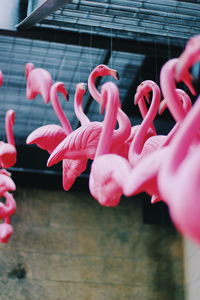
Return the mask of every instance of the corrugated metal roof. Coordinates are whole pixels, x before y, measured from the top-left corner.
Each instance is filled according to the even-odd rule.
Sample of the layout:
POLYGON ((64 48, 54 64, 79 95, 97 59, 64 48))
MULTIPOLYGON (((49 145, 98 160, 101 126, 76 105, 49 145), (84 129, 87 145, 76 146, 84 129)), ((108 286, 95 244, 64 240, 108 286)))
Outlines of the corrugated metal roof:
POLYGON ((112 29, 112 35, 124 38, 125 36, 130 39, 151 40, 152 36, 159 41, 166 44, 166 37, 170 39, 170 42, 176 44, 181 43, 193 35, 199 34, 200 30, 200 16, 199 12, 200 8, 200 2, 195 0, 191 1, 161 0, 145 0, 147 1, 140 0, 136 1, 128 0, 124 1, 114 0, 86 1, 88 0, 74 0, 69 4, 68 4, 51 15, 41 22, 41 26, 47 25, 46 26, 63 29, 78 30, 85 32, 90 32, 92 27, 93 33, 104 35, 111 35, 110 29, 112 29))

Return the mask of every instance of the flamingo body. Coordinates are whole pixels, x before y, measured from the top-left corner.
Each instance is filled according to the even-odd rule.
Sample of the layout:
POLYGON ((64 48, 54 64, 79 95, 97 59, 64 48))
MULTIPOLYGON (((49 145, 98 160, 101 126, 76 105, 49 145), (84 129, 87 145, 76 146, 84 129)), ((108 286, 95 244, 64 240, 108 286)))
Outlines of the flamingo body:
POLYGON ((17 153, 15 145, 14 137, 13 133, 13 129, 15 118, 15 112, 12 110, 8 110, 6 113, 5 121, 5 125, 6 135, 8 143, 6 143, 2 141, 0 143, 0 166, 3 168, 9 168, 13 166, 16 162, 17 157, 17 153))
POLYGON ((16 148, 12 145, 8 143, 0 142, 0 166, 3 168, 9 168, 13 166, 16 162, 16 157, 17 155, 16 148))
POLYGON ((111 207, 117 206, 119 204, 121 197, 123 193, 123 186, 122 184, 124 179, 128 177, 131 168, 127 160, 120 156, 115 154, 106 154, 96 158, 93 163, 91 169, 90 179, 89 183, 89 187, 92 195, 101 205, 111 207))
MULTIPOLYGON (((72 132, 72 128, 59 103, 57 92, 61 92, 66 99, 68 98, 68 94, 63 83, 61 82, 57 82, 52 85, 50 93, 52 105, 55 112, 62 125, 61 126, 54 124, 46 125, 38 128, 31 133, 27 138, 27 144, 35 144, 42 149, 47 151, 51 154, 58 145, 72 132)), ((63 166, 62 177, 62 181, 64 190, 69 190, 75 181, 78 176, 86 169, 87 165, 87 159, 83 160, 77 160, 63 159, 62 168, 63 166)), ((76 89, 80 89, 83 85, 79 85, 76 89)), ((79 91, 76 91, 78 94, 80 96, 79 91)), ((83 97, 84 92, 80 95, 83 97)))
MULTIPOLYGON (((168 205, 171 217, 177 228, 182 234, 192 239, 198 243, 200 243, 200 224, 199 220, 200 210, 199 194, 200 190, 199 185, 200 187, 200 156, 199 129, 200 107, 200 95, 195 103, 182 122, 181 126, 177 132, 175 137, 172 141, 166 158, 159 173, 158 182, 161 195, 168 205)), ((185 51, 181 55, 175 68, 175 77, 185 82, 185 77, 189 72, 189 68, 200 59, 200 36, 191 39, 186 47, 185 51)), ((168 104, 169 109, 172 109, 173 102, 170 100, 168 104)))
POLYGON ((50 101, 50 91, 52 84, 53 83, 52 78, 49 72, 42 68, 34 68, 34 65, 31 63, 27 63, 25 66, 25 73, 27 81, 26 92, 26 96, 29 100, 34 99, 39 93, 43 98, 46 104, 50 101))

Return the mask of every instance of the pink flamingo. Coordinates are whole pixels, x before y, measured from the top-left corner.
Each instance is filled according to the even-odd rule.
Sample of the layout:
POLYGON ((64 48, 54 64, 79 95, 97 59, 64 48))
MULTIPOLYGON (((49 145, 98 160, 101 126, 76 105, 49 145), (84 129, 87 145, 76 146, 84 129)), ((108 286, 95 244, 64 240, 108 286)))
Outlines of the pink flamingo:
POLYGON ((129 153, 129 160, 133 168, 139 161, 141 161, 145 155, 149 155, 151 152, 156 150, 165 140, 166 136, 162 135, 151 136, 147 138, 149 128, 155 118, 159 108, 161 95, 160 90, 157 84, 150 80, 146 80, 140 84, 137 89, 135 97, 135 103, 142 101, 141 98, 144 94, 148 100, 148 94, 152 91, 153 95, 150 107, 143 120, 137 131, 133 140, 130 146, 129 153))
MULTIPOLYGON (((131 140, 132 140, 135 134, 135 132, 131 125, 130 121, 124 112, 119 108, 118 111, 118 115, 117 117, 121 133, 119 133, 118 139, 118 143, 113 143, 110 148, 110 152, 115 153, 117 153, 126 158, 128 157, 128 152, 131 140), (129 133, 130 129, 131 128, 131 132, 129 133)), ((117 70, 109 68, 109 67, 103 64, 100 64, 95 67, 89 75, 88 80, 88 88, 90 93, 94 100, 95 100, 99 103, 101 103, 101 95, 99 91, 97 89, 95 83, 97 77, 104 76, 112 76, 114 79, 119 80, 119 75, 117 71, 117 70)), ((141 109, 144 114, 146 113, 144 105, 141 105, 141 109)))
MULTIPOLYGON (((51 154, 56 147, 65 139, 67 135, 71 133, 73 130, 68 119, 67 118, 64 113, 58 99, 58 92, 62 93, 66 99, 68 94, 63 83, 61 82, 55 82, 52 86, 50 93, 51 97, 51 102, 54 110, 62 126, 54 124, 42 126, 35 130, 28 136, 27 140, 27 144, 37 144, 41 148, 48 151, 51 154)), ((62 163, 63 171, 63 177, 62 181, 64 190, 69 190, 78 176, 86 169, 87 165, 87 160, 76 160, 64 159, 62 163)), ((75 99, 80 96, 79 89, 82 88, 82 85, 77 85, 75 99)))
POLYGON ((115 84, 111 82, 106 82, 102 87, 101 93, 102 95, 101 107, 103 112, 103 110, 106 105, 106 111, 104 119, 103 126, 100 136, 99 142, 96 150, 96 154, 93 162, 91 167, 91 171, 89 181, 89 185, 90 191, 92 195, 101 205, 108 206, 114 206, 118 205, 122 194, 123 194, 123 188, 122 184, 128 175, 131 168, 127 160, 119 155, 109 153, 115 126, 116 126, 118 109, 120 106, 120 101, 118 88, 115 84))
MULTIPOLYGON (((95 81, 97 77, 102 76, 112 76, 114 79, 119 80, 119 76, 118 72, 114 69, 110 69, 108 66, 101 64, 100 64, 93 69, 88 78, 88 88, 91 95, 99 104, 101 101, 101 95, 99 91, 97 89, 95 85, 95 81)), ((142 116, 144 118, 147 113, 147 108, 144 102, 145 101, 139 101, 138 105, 142 116)), ((132 131, 131 135, 134 136, 135 132, 137 129, 137 125, 132 128, 133 133, 132 131)), ((124 113, 120 108, 118 111, 118 116, 123 115, 124 113)), ((157 133, 153 124, 150 125, 155 135, 157 133)))
POLYGON ((34 64, 32 63, 26 63, 25 68, 25 74, 27 82, 26 91, 26 97, 31 100, 31 99, 35 98, 39 93, 47 104, 50 100, 50 91, 53 81, 52 83, 52 78, 49 72, 46 70, 42 68, 34 68, 34 64))
POLYGON ((171 217, 177 228, 181 233, 190 237, 200 243, 200 230, 199 215, 200 211, 199 198, 199 164, 200 158, 199 154, 200 149, 198 133, 199 129, 198 123, 199 125, 200 112, 199 114, 200 96, 186 117, 172 142, 166 157, 165 162, 164 160, 158 178, 158 186, 163 199, 169 206, 171 217), (190 149, 192 145, 192 151, 190 149))
POLYGON ((10 173, 3 169, 1 169, 0 172, 0 197, 4 197, 6 198, 6 202, 4 205, 1 201, 0 204, 0 218, 4 219, 4 223, 0 223, 0 243, 7 243, 13 232, 13 229, 10 223, 10 217, 16 210, 16 203, 12 195, 7 191, 12 191, 16 190, 16 188, 15 184, 11 178, 10 177, 10 173))
MULTIPOLYGON (((163 198, 169 206, 171 218, 180 232, 200 244, 200 228, 199 215, 200 211, 199 192, 199 177, 200 171, 199 167, 200 157, 199 131, 200 105, 200 95, 186 117, 176 135, 176 137, 173 141, 165 161, 160 171, 158 182, 161 194, 162 194, 163 198), (175 193, 171 192, 175 190, 175 193)), ((183 54, 180 56, 179 61, 176 67, 176 73, 178 80, 182 80, 182 78, 178 76, 183 76, 183 80, 188 77, 189 69, 193 64, 200 59, 200 36, 197 36, 189 41, 183 54)), ((172 106, 172 101, 168 101, 168 107, 172 106)))
POLYGON ((0 86, 2 86, 3 82, 3 74, 1 70, 0 71, 0 86))
POLYGON ((5 124, 6 134, 8 143, 4 143, 2 140, 0 143, 0 166, 4 168, 9 168, 13 166, 16 162, 17 153, 16 150, 13 132, 13 128, 15 119, 15 112, 12 110, 8 110, 6 113, 5 124))
MULTIPOLYGON (((56 148, 51 154, 46 165, 51 166, 66 158, 71 159, 94 159, 95 154, 97 146, 99 141, 99 137, 102 129, 102 122, 91 122, 86 119, 82 125, 66 137, 56 148)), ((129 137, 131 129, 131 125, 130 121, 126 115, 120 110, 118 110, 118 119, 119 127, 114 133, 112 143, 111 151, 118 152, 120 147, 116 146, 122 143, 129 137)), ((97 91, 94 94, 97 99, 94 99, 99 103, 101 99, 101 94, 97 91)), ((126 155, 124 149, 120 149, 120 154, 126 155)), ((103 66, 100 70, 105 70, 104 65, 100 65, 103 66)), ((91 78, 88 83, 91 85, 91 78)), ((95 90, 96 88, 94 84, 95 90)), ((108 70, 108 68, 105 69, 108 70)))
POLYGON ((136 165, 131 172, 129 178, 125 184, 124 189, 124 195, 129 196, 143 192, 147 192, 148 194, 152 196, 151 202, 154 203, 161 200, 162 198, 160 194, 157 182, 158 176, 158 172, 167 153, 169 146, 177 131, 180 123, 184 118, 186 116, 187 112, 183 106, 184 101, 181 94, 176 90, 175 79, 175 67, 179 59, 172 59, 165 64, 162 68, 161 73, 161 85, 162 91, 164 85, 164 96, 167 102, 169 108, 173 116, 177 122, 175 126, 165 138, 159 148, 152 153, 142 159, 139 164, 136 165), (176 105, 177 109, 174 109, 174 105, 176 105), (171 105, 168 104, 170 101, 171 105))
POLYGON ((1 223, 0 226, 0 243, 7 243, 12 235, 13 233, 13 229, 10 223, 10 217, 6 217, 5 219, 4 217, 4 223, 1 223))

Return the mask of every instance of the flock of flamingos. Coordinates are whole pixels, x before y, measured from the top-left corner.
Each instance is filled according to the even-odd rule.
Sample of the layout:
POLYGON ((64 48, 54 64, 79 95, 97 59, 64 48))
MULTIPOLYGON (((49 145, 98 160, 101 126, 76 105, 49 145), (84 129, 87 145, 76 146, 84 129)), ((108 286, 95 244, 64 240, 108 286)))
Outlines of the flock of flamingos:
MULTIPOLYGON (((140 125, 132 126, 126 114, 122 111, 118 86, 111 81, 103 84, 99 92, 95 85, 95 81, 98 76, 110 75, 118 80, 117 71, 105 65, 98 65, 90 74, 88 78, 88 88, 91 95, 99 104, 100 112, 104 114, 104 120, 100 122, 90 121, 83 111, 82 101, 87 89, 85 83, 77 83, 74 98, 74 111, 81 124, 79 128, 73 130, 59 102, 58 93, 62 94, 67 101, 68 93, 63 82, 53 82, 50 74, 47 70, 40 68, 35 68, 32 63, 27 63, 25 67, 26 84, 26 97, 33 100, 39 93, 46 103, 50 101, 61 125, 51 124, 40 127, 33 131, 27 138, 27 144, 34 144, 50 153, 47 163, 49 167, 61 161, 63 170, 63 190, 69 190, 78 176, 86 170, 88 159, 92 160, 89 182, 90 193, 101 205, 111 207, 119 205, 121 195, 130 196, 146 191, 151 197, 151 202, 163 201, 168 205, 171 218, 180 233, 200 244, 200 122, 200 97, 192 104, 190 97, 185 91, 176 88, 176 83, 183 82, 192 94, 197 95, 193 85, 193 78, 189 69, 196 63, 200 61, 200 35, 190 39, 180 57, 168 60, 163 66, 160 75, 160 87, 154 82, 150 80, 143 81, 138 87, 135 96, 135 102, 139 107, 143 120, 140 125), (157 135, 153 122, 158 112, 160 115, 167 106, 176 122, 175 127, 166 135, 157 135), (164 98, 161 102, 161 91, 164 98), (145 103, 149 102, 149 110, 145 103)), ((0 217, 3 221, 0 225, 0 242, 7 243, 13 232, 11 217, 16 210, 16 204, 11 192, 17 189, 7 169, 15 164, 17 156, 13 132, 15 113, 12 109, 6 112, 5 123, 7 142, 0 142, 0 196, 5 198, 5 203, 0 202, 0 217)), ((0 71, 0 86, 3 82, 3 75, 0 71)))

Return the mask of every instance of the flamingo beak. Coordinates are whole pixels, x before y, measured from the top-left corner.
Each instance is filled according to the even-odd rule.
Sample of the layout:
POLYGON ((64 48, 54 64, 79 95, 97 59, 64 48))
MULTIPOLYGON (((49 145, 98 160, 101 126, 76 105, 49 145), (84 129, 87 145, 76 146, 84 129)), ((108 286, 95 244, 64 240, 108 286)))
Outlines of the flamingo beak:
POLYGON ((83 88, 86 93, 88 89, 88 87, 87 83, 83 83, 83 88))
POLYGON ((119 80, 120 79, 119 74, 117 71, 118 70, 112 69, 110 69, 110 75, 117 80, 119 80))
POLYGON ((141 93, 136 93, 134 97, 134 105, 137 105, 139 101, 143 100, 143 97, 141 93))
POLYGON ((158 113, 160 115, 164 112, 167 107, 167 100, 165 97, 161 102, 159 106, 158 113))
POLYGON ((190 73, 190 68, 192 67, 199 62, 200 58, 200 35, 196 36, 195 36, 189 40, 184 51, 183 52, 180 56, 178 60, 178 62, 175 69, 175 77, 177 81, 178 82, 182 81, 186 84, 190 91, 193 95, 196 95, 196 92, 192 84, 193 84, 196 79, 198 79, 194 77, 196 76, 194 72, 192 70, 192 76, 190 73))

